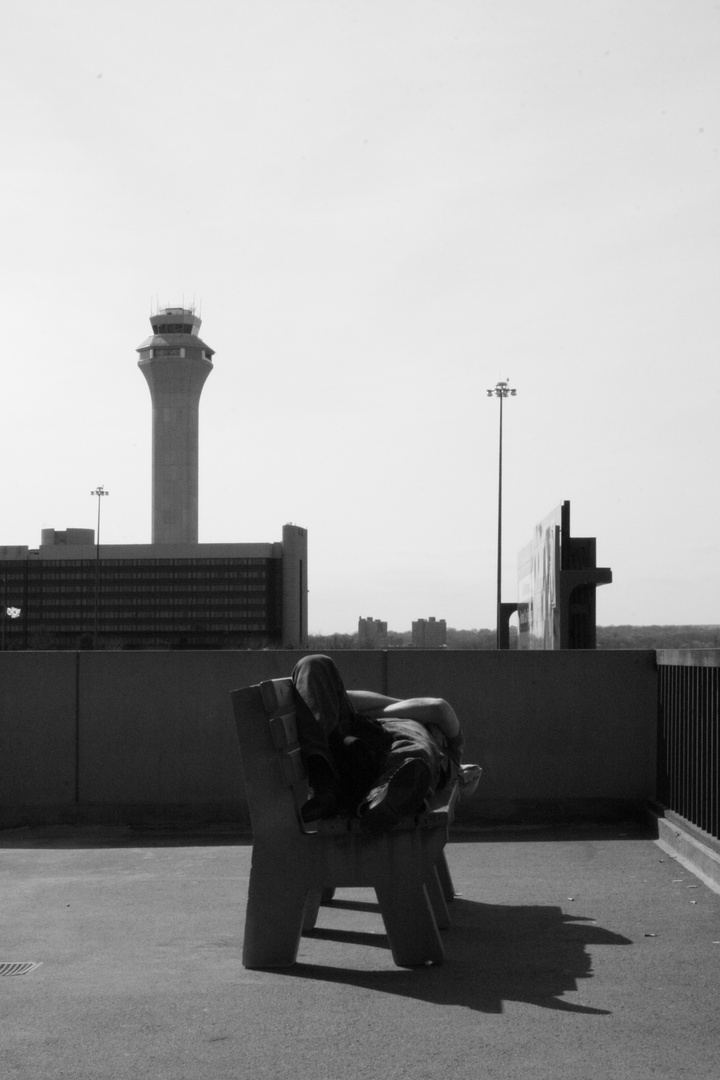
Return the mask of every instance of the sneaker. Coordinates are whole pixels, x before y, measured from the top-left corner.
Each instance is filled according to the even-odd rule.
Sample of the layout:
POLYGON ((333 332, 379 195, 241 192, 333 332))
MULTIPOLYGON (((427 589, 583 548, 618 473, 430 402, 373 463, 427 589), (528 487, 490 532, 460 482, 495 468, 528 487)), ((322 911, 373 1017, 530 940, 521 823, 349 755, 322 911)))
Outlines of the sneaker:
POLYGON ((458 774, 458 779, 460 786, 460 798, 464 799, 468 798, 474 794, 478 786, 482 771, 482 768, 478 765, 467 764, 460 767, 458 774))
POLYGON ((369 792, 360 804, 358 811, 361 827, 367 831, 377 835, 391 830, 404 815, 420 812, 431 785, 431 775, 429 767, 423 761, 412 759, 405 762, 383 783, 369 792))

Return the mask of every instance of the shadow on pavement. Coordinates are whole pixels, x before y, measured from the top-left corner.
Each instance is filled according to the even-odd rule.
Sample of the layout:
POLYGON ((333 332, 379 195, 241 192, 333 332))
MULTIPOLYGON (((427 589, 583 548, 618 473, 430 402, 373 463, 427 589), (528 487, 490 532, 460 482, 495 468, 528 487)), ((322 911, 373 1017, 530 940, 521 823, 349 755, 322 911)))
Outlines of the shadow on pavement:
MULTIPOLYGON (((610 1011, 562 1001, 562 994, 578 990, 578 980, 592 978, 591 958, 585 947, 589 945, 631 945, 631 940, 597 926, 592 920, 567 916, 559 906, 529 906, 489 905, 457 898, 452 905, 452 928, 444 933, 445 964, 429 968, 374 971, 329 967, 300 962, 277 973, 291 977, 341 983, 406 996, 431 1003, 456 1005, 487 1013, 502 1013, 504 1001, 517 1001, 548 1009, 593 1015, 610 1015, 610 1011)), ((376 934, 317 928, 308 936, 352 944, 389 947, 387 938, 376 934)), ((370 911, 380 910, 375 905, 334 900, 333 906, 370 911)))

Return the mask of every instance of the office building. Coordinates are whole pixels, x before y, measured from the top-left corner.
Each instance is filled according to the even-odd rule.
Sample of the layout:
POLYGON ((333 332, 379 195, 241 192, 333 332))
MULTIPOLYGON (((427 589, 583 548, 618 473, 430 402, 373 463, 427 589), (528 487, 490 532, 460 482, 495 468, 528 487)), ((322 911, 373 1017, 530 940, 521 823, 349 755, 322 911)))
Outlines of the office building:
POLYGON ((307 532, 295 525, 285 525, 281 542, 272 543, 172 545, 109 545, 101 547, 99 560, 92 530, 43 531, 40 549, 0 547, 0 572, 6 604, 20 615, 5 622, 5 639, 7 648, 34 649, 61 648, 92 648, 94 640, 103 648, 244 648, 268 645, 301 646, 307 634, 306 584, 307 532))

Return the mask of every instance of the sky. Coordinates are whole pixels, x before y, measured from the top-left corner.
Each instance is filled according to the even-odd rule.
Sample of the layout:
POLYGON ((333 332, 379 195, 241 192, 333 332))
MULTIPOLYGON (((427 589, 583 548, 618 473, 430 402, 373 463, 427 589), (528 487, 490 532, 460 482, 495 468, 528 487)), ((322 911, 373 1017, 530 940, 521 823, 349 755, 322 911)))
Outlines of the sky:
POLYGON ((547 513, 568 499, 573 536, 596 536, 598 565, 613 569, 613 583, 597 590, 597 624, 720 624, 720 363, 720 3, 709 0, 202 0, 4 0, 0 41, 1 144, 0 261, 3 332, 0 444, 0 544, 38 546, 42 528, 95 528, 98 484, 105 486, 100 540, 113 544, 150 542, 151 400, 134 351, 151 333, 148 318, 158 307, 194 304, 215 360, 200 405, 200 541, 278 541, 286 521, 308 528, 311 633, 353 632, 360 616, 383 619, 393 631, 432 615, 457 628, 495 627, 499 403, 486 392, 506 378, 517 391, 503 411, 503 600, 517 600, 517 556, 547 513))

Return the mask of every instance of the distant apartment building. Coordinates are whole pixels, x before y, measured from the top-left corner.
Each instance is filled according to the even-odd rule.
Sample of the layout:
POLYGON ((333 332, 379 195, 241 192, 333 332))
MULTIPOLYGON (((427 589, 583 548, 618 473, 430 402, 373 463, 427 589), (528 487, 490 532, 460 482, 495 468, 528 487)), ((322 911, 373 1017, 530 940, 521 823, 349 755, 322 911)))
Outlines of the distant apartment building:
POLYGON ((445 620, 437 620, 434 616, 427 619, 420 619, 412 623, 412 643, 414 647, 427 649, 447 647, 447 626, 445 620))
POLYGON ((388 628, 387 623, 370 617, 364 618, 360 617, 358 621, 358 648, 379 648, 387 646, 387 634, 388 628))

